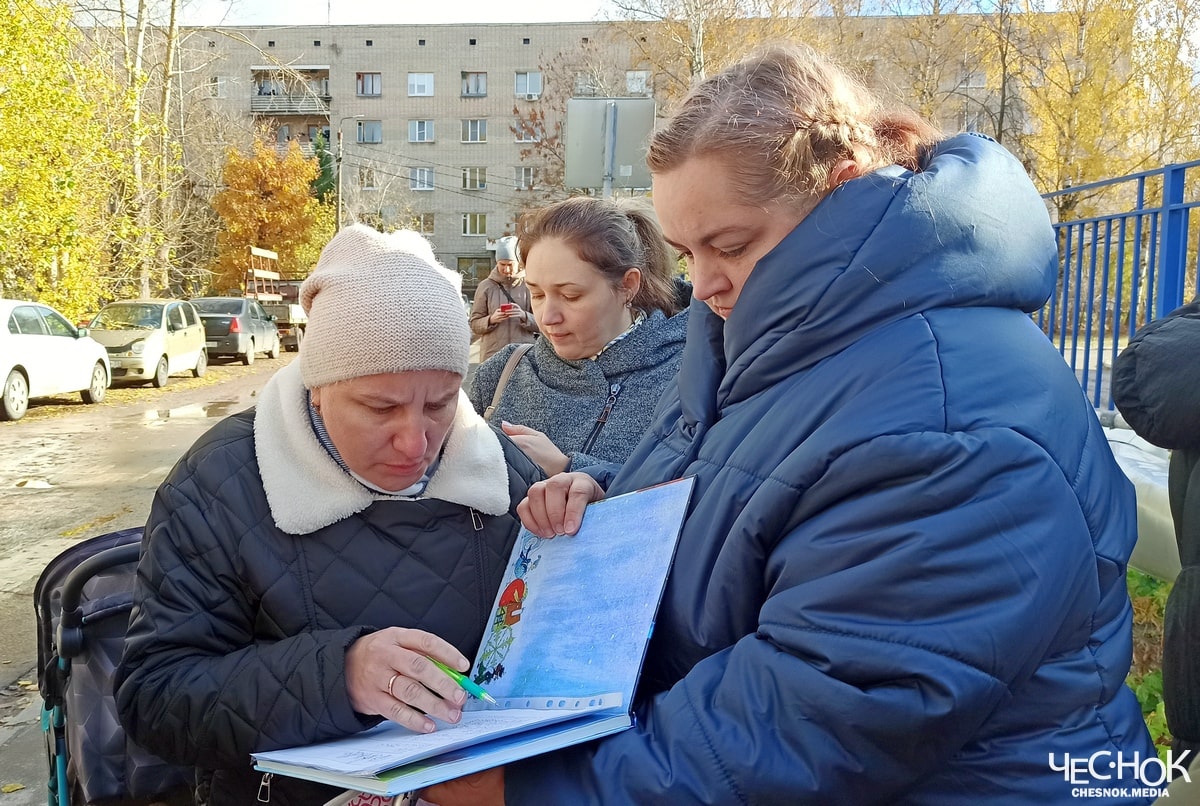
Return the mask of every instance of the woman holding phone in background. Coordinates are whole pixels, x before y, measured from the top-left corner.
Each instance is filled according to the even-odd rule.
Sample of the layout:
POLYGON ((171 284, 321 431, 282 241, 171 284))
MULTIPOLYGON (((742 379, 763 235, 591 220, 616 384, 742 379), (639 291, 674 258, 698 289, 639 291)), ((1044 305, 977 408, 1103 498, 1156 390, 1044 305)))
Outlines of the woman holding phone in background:
POLYGON ((533 343, 539 331, 531 311, 530 293, 524 282, 524 276, 518 261, 516 236, 505 236, 496 241, 496 265, 489 277, 482 281, 476 291, 469 319, 472 332, 480 341, 480 363, 484 362, 507 344, 533 343))

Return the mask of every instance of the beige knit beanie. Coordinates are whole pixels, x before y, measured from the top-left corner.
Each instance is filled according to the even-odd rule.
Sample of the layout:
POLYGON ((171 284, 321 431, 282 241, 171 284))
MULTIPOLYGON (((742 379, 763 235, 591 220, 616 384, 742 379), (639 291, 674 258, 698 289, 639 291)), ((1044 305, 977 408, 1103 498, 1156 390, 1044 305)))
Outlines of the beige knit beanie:
POLYGON ((313 272, 300 288, 300 302, 309 317, 300 352, 301 372, 305 386, 310 389, 357 377, 414 370, 443 369, 465 376, 468 368, 470 336, 467 314, 461 294, 461 276, 439 264, 428 241, 417 232, 407 230, 384 234, 362 224, 342 229, 324 248, 313 272))

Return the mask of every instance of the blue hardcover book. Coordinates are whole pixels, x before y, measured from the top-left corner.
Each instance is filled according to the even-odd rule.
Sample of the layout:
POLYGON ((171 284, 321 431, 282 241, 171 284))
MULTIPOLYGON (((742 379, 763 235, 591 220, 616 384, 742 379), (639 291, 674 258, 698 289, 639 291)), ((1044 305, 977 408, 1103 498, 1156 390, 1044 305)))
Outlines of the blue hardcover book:
POLYGON ((350 738, 253 755, 258 770, 384 795, 398 794, 620 731, 632 726, 631 702, 694 482, 688 478, 603 500, 587 507, 578 535, 545 540, 521 530, 493 606, 493 620, 468 674, 498 701, 497 706, 470 699, 458 725, 440 724, 433 734, 417 734, 390 721, 350 738))

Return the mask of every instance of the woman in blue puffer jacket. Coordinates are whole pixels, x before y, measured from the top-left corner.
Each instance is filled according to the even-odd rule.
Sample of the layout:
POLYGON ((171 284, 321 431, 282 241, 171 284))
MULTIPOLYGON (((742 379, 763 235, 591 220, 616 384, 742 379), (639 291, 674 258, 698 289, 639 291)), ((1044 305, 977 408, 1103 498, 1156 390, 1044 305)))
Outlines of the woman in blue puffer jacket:
MULTIPOLYGON (((943 138, 911 115, 882 112, 864 91, 810 50, 772 49, 699 84, 650 142, 655 207, 666 236, 687 258, 695 295, 681 369, 649 432, 606 489, 609 496, 691 475, 697 485, 644 667, 632 729, 609 738, 443 785, 425 795, 435 803, 765 804, 923 804, 1145 803, 1162 775, 1135 697, 1123 684, 1131 660, 1131 609, 1125 585, 1125 566, 1135 539, 1134 497, 1074 376, 1030 318, 1055 287, 1057 255, 1045 208, 1019 162, 992 140, 975 134, 943 138)), ((574 532, 584 503, 605 494, 588 474, 564 474, 534 485, 519 510, 527 527, 545 536, 574 532)))

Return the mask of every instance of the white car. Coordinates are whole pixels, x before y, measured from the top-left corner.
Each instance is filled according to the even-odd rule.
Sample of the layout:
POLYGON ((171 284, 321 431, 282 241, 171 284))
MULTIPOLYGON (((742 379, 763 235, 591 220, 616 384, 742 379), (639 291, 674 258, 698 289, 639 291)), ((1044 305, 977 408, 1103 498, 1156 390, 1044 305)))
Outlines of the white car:
POLYGON ((108 356, 104 347, 88 336, 87 328, 78 329, 54 309, 39 303, 0 299, 0 378, 4 379, 3 392, 0 398, 0 419, 17 420, 24 416, 30 399, 79 391, 84 403, 97 403, 103 400, 111 378, 108 356))
POLYGON ((188 370, 200 378, 208 368, 204 326, 196 310, 189 302, 169 299, 141 299, 109 303, 91 320, 89 334, 106 347, 115 380, 151 381, 155 387, 165 386, 170 375, 188 370))

